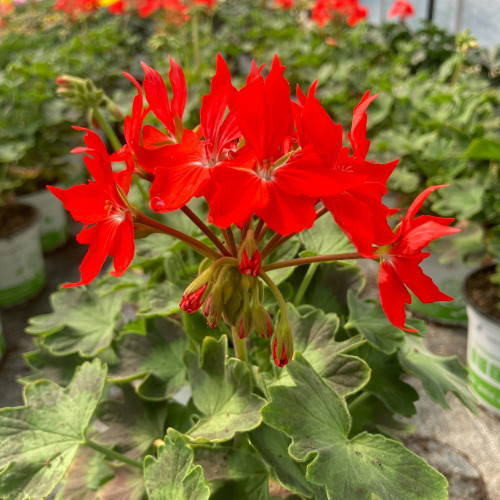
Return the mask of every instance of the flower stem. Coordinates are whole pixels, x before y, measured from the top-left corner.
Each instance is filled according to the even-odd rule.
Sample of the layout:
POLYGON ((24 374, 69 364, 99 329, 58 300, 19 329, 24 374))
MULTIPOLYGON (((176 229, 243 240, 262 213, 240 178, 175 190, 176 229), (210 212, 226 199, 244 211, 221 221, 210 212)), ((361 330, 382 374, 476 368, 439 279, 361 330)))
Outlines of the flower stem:
POLYGON ((263 227, 264 227, 265 223, 263 220, 264 219, 259 219, 255 230, 254 235, 255 239, 259 238, 259 236, 263 227))
POLYGON ((267 232, 269 228, 265 223, 258 236, 257 238, 256 236, 256 240, 257 246, 261 242, 267 232))
POLYGON ((349 403, 348 404, 348 408, 349 412, 350 412, 369 398, 370 394, 369 392, 365 391, 358 395, 349 403))
POLYGON ((122 454, 111 449, 101 445, 87 438, 85 441, 84 445, 89 447, 103 454, 107 457, 111 459, 115 459, 132 466, 138 468, 142 469, 143 465, 138 461, 132 459, 122 454))
POLYGON ((236 327, 232 326, 231 329, 232 336, 234 349, 235 349, 236 357, 240 360, 246 363, 248 362, 248 359, 246 347, 246 343, 245 339, 240 339, 238 332, 236 327))
POLYGON ((278 303, 282 316, 285 317, 287 316, 286 309, 286 304, 281 293, 276 285, 272 280, 266 273, 262 266, 259 275, 264 281, 267 285, 275 297, 278 303))
POLYGON ((359 253, 347 253, 345 254, 338 254, 324 255, 294 259, 275 263, 263 266, 261 269, 266 272, 271 270, 294 266, 299 265, 316 263, 321 262, 344 260, 356 259, 363 258, 359 253))
POLYGON ((283 241, 285 241, 290 238, 293 234, 286 237, 282 237, 280 234, 275 234, 266 244, 261 252, 261 258, 262 260, 270 254, 277 247, 281 244, 281 240, 284 238, 287 238, 283 241))
POLYGON ((189 208, 185 205, 186 206, 181 207, 181 211, 190 218, 195 225, 210 239, 223 255, 230 256, 230 253, 227 249, 217 237, 203 221, 189 208))
POLYGON ((235 257, 237 256, 237 251, 233 233, 231 227, 225 229, 221 229, 224 235, 225 240, 227 245, 230 249, 232 255, 235 257))
POLYGON ((153 229, 158 232, 164 233, 174 237, 182 241, 201 254, 211 259, 215 260, 219 259, 221 255, 203 243, 184 233, 161 223, 147 216, 139 211, 135 211, 134 216, 135 222, 146 226, 153 229))
POLYGON ((96 105, 93 109, 93 112, 95 117, 103 129, 107 136, 114 150, 117 151, 122 147, 122 145, 119 140, 112 128, 96 105))
POLYGON ((302 300, 303 297, 320 263, 311 263, 303 279, 295 297, 294 302, 293 301, 294 306, 298 306, 302 300))

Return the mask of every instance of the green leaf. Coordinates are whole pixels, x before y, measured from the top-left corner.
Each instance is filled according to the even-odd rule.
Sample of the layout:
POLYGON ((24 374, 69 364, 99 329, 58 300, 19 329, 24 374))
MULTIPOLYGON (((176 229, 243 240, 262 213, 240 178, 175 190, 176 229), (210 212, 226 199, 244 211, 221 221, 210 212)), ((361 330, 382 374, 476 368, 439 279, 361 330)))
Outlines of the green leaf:
POLYGON ((354 247, 345 234, 336 223, 331 215, 327 213, 315 222, 312 228, 303 231, 300 235, 300 239, 307 250, 312 252, 316 255, 322 255, 348 253, 355 251, 354 247))
POLYGON ((49 381, 42 381, 26 386, 24 395, 27 406, 0 410, 0 439, 2 443, 0 450, 0 467, 9 466, 0 473, 0 495, 13 500, 29 497, 42 498, 49 494, 63 477, 73 460, 78 449, 85 441, 85 432, 102 393, 106 374, 106 367, 97 359, 91 363, 87 362, 77 368, 70 384, 64 389, 49 381))
POLYGON ((377 397, 371 394, 364 393, 359 397, 363 399, 362 404, 356 404, 356 399, 354 399, 354 404, 349 406, 349 411, 352 418, 352 426, 348 436, 355 436, 364 431, 382 433, 386 434, 390 436, 396 434, 398 435, 412 432, 416 426, 396 419, 393 412, 377 397))
POLYGON ((159 403, 155 402, 145 401, 138 397, 130 385, 122 385, 123 398, 103 401, 97 407, 96 415, 100 422, 106 426, 106 430, 98 434, 94 439, 100 443, 111 444, 120 452, 134 459, 141 457, 148 449, 156 439, 163 439, 165 432, 165 422, 167 414, 167 407, 163 401, 159 403))
POLYGON ((184 353, 188 345, 188 341, 182 328, 177 322, 163 317, 155 317, 146 320, 146 335, 132 333, 124 335, 115 346, 120 362, 109 369, 109 379, 114 382, 119 383, 142 379, 136 388, 137 392, 142 398, 150 400, 164 400, 175 394, 186 383, 186 368, 183 361, 184 353))
POLYGON ((50 314, 35 317, 30 319, 30 326, 25 330, 29 333, 40 335, 43 340, 43 346, 55 355, 64 355, 76 353, 83 357, 93 357, 110 345, 115 331, 115 326, 122 308, 123 296, 119 293, 100 298, 92 290, 81 288, 72 288, 68 289, 62 289, 51 296, 52 305, 54 312, 50 314))
POLYGON ((149 456, 145 458, 144 477, 149 500, 208 500, 210 491, 205 481, 203 470, 199 465, 193 466, 193 460, 194 454, 179 435, 170 431, 166 439, 165 445, 158 448, 158 459, 149 456))
POLYGON ((291 440, 287 435, 262 423, 258 428, 249 433, 250 440, 261 456, 272 468, 279 482, 286 488, 293 492, 307 497, 311 497, 316 486, 311 485, 305 478, 306 472, 306 465, 303 463, 299 463, 292 459, 288 452, 291 440))
POLYGON ((350 314, 349 319, 345 326, 346 329, 355 329, 364 335, 368 342, 375 347, 388 354, 394 353, 404 341, 405 337, 405 333, 391 324, 387 318, 380 304, 376 302, 362 299, 353 291, 349 290, 347 296, 350 314))
POLYGON ((416 413, 414 402, 418 400, 418 393, 414 388, 400 378, 405 374, 399 363, 396 354, 388 355, 368 345, 361 347, 357 354, 369 364, 371 371, 370 381, 364 390, 373 394, 384 403, 387 408, 394 412, 409 418, 416 413))
POLYGON ((50 380, 60 385, 67 385, 73 377, 75 366, 79 365, 85 361, 78 354, 73 354, 66 356, 54 356, 47 350, 42 347, 35 351, 25 353, 24 357, 28 364, 36 373, 18 381, 24 383, 34 382, 42 378, 50 380))
POLYGON ((259 457, 254 453, 231 447, 217 447, 198 445, 192 445, 195 454, 194 461, 202 467, 206 481, 210 483, 212 493, 209 498, 213 500, 240 499, 251 500, 272 500, 269 491, 269 474, 265 465, 259 457))
POLYGON ((315 370, 330 386, 334 391, 343 396, 356 392, 368 382, 370 375, 370 371, 368 366, 360 357, 344 355, 349 351, 356 348, 366 341, 360 334, 342 342, 336 342, 334 338, 339 326, 339 320, 337 315, 332 313, 326 314, 322 311, 311 306, 303 306, 298 310, 288 303, 287 311, 291 329, 293 333, 294 349, 302 354, 315 370))
POLYGON ((359 291, 362 286, 364 279, 361 274, 358 266, 338 262, 336 263, 322 263, 317 269, 313 280, 309 286, 305 294, 302 302, 306 304, 314 304, 314 306, 328 313, 335 313, 341 316, 348 314, 347 291, 353 289, 359 291))
POLYGON ((483 204, 485 193, 485 183, 477 176, 473 177, 456 180, 449 186, 445 189, 440 190, 440 199, 436 201, 432 204, 432 210, 441 215, 447 217, 456 217, 459 219, 468 219, 481 211, 483 204))
POLYGON ((390 190, 397 192, 399 191, 405 193, 415 193, 420 188, 421 184, 421 180, 418 174, 411 171, 407 168, 402 166, 395 169, 388 182, 388 186, 390 190))
POLYGON ((446 400, 446 395, 449 391, 454 393, 471 411, 476 412, 475 404, 476 400, 471 392, 466 370, 461 364, 456 356, 448 357, 443 357, 432 354, 424 347, 419 339, 407 335, 406 343, 400 347, 398 354, 398 358, 400 363, 404 370, 419 379, 422 383, 424 388, 432 400, 440 404, 444 409, 449 409, 449 405, 446 400))
POLYGON ((243 432, 253 429, 261 423, 260 409, 265 405, 265 400, 256 395, 252 394, 252 381, 251 374, 247 365, 238 359, 232 358, 227 359, 227 337, 223 335, 219 341, 211 337, 206 337, 203 342, 200 361, 196 354, 190 351, 186 352, 186 359, 192 390, 193 402, 203 415, 187 434, 192 439, 198 441, 212 441, 217 442, 226 441, 234 437, 236 432, 243 432))
POLYGON ((476 138, 470 144, 466 152, 466 157, 470 159, 489 160, 500 161, 500 141, 492 139, 476 138))
POLYGON ((378 435, 363 433, 349 440, 350 418, 343 400, 323 382, 301 355, 297 353, 287 367, 294 382, 293 386, 276 385, 269 388, 272 400, 262 411, 264 420, 267 424, 288 434, 293 439, 289 451, 292 457, 300 461, 312 460, 307 467, 307 479, 315 484, 324 485, 329 499, 360 500, 378 498, 397 500, 403 499, 414 500, 428 498, 435 500, 447 499, 447 482, 444 477, 399 443, 378 435))
POLYGON ((151 317, 160 315, 169 316, 180 311, 179 305, 182 298, 183 291, 173 283, 167 281, 149 288, 139 297, 140 309, 137 315, 147 317, 151 317))
POLYGON ((201 313, 189 314, 183 312, 182 316, 184 328, 189 339, 196 345, 200 345, 205 337, 210 336, 214 337, 218 339, 223 333, 227 333, 227 329, 224 322, 220 322, 214 330, 208 326, 207 320, 201 313))

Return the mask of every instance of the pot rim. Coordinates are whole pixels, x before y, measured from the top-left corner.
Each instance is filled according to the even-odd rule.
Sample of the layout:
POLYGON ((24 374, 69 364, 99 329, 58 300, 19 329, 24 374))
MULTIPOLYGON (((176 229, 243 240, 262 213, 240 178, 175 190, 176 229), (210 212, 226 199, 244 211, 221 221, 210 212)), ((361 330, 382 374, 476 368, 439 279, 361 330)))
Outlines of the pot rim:
POLYGON ((30 208, 31 213, 31 219, 28 224, 20 228, 18 228, 12 232, 4 236, 0 236, 0 241, 6 241, 11 240, 18 237, 28 231, 41 222, 41 215, 39 210, 35 206, 25 203, 16 203, 15 206, 24 207, 30 208))
MULTIPOLYGON (((467 285, 470 279, 474 276, 478 274, 487 270, 493 269, 497 266, 497 262, 489 265, 476 268, 469 273, 465 278, 463 282, 462 289, 462 294, 465 304, 469 307, 474 310, 474 312, 493 323, 500 325, 500 319, 497 318, 489 314, 483 310, 474 302, 472 300, 468 294, 467 289, 467 285)), ((499 301, 500 303, 500 296, 499 301)))

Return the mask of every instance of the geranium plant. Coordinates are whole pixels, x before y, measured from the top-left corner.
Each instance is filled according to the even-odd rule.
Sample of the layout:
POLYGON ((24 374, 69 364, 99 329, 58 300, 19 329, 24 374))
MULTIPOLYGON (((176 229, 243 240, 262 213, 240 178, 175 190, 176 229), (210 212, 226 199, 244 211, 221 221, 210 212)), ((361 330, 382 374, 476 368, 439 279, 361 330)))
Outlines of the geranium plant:
POLYGON ((182 124, 187 92, 182 68, 170 58, 169 91, 161 75, 143 62, 143 86, 126 73, 137 92, 122 132, 126 143, 111 155, 97 133, 82 129, 85 145, 73 151, 82 155, 92 180, 68 189, 49 188, 84 227, 76 239, 89 247, 80 267, 81 280, 66 284, 52 296, 53 313, 31 319, 28 331, 37 336, 38 349, 26 356, 36 373, 26 380, 26 406, 1 410, 0 496, 8 498, 44 497, 62 481, 58 495, 63 499, 122 492, 127 498, 178 499, 238 498, 253 499, 280 498, 447 498, 447 480, 391 436, 412 429, 394 416, 412 417, 418 393, 401 376, 418 377, 433 400, 447 408, 446 393, 450 391, 473 410, 465 371, 456 358, 441 358, 428 353, 418 337, 425 332, 424 322, 407 317, 405 307, 413 293, 423 301, 449 300, 418 267, 427 254, 421 251, 431 240, 456 232, 451 219, 417 214, 431 192, 444 186, 432 186, 421 193, 393 228, 394 210, 383 203, 387 181, 398 161, 382 164, 368 160, 367 109, 376 96, 367 92, 355 108, 347 146, 342 127, 330 118, 315 96, 316 81, 306 94, 298 87, 293 100, 279 58, 275 56, 269 71, 253 62, 245 85, 237 91, 223 57, 218 55, 210 92, 201 99, 200 124, 191 131, 182 124), (380 303, 360 297, 362 281, 355 259, 379 261, 380 303), (108 256, 113 260, 112 276, 98 277, 108 256))

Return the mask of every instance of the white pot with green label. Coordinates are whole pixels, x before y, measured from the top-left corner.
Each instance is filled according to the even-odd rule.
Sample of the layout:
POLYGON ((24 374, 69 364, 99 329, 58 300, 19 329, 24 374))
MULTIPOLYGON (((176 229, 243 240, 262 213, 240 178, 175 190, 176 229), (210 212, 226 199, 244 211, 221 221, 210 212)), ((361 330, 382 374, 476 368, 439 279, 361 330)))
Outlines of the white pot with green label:
POLYGON ((28 205, 14 205, 9 207, 9 212, 3 219, 12 223, 12 227, 3 228, 0 240, 0 307, 11 306, 22 302, 35 295, 40 291, 45 282, 45 269, 40 237, 40 217, 36 209, 28 205))
POLYGON ((43 251, 47 251, 57 248, 66 242, 68 237, 68 224, 66 211, 60 200, 51 194, 46 188, 36 192, 17 196, 17 200, 21 203, 33 206, 37 209, 41 217, 41 239, 43 251))
POLYGON ((500 297, 497 296, 497 287, 491 284, 489 278, 496 268, 492 267, 478 269, 469 275, 465 282, 464 293, 468 318, 467 359, 467 365, 472 386, 482 405, 500 417, 500 316, 496 318, 496 300, 500 301, 500 297), (490 305, 492 314, 484 309, 489 302, 490 305))

